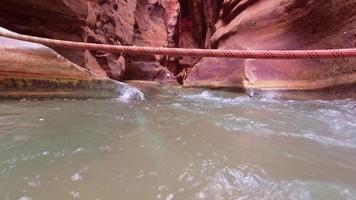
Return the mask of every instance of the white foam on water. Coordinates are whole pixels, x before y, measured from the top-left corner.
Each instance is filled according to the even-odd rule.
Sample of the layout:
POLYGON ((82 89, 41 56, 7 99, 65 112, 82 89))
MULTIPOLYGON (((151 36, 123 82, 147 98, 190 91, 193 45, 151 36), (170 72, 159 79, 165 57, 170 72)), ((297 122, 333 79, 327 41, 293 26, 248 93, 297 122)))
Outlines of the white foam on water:
POLYGON ((83 176, 79 173, 75 173, 75 174, 71 176, 71 180, 75 182, 80 181, 84 180, 83 179, 83 176))
POLYGON ((70 193, 70 197, 71 196, 75 199, 76 199, 80 197, 80 193, 75 191, 71 191, 70 193))
POLYGON ((257 97, 261 99, 263 101, 271 101, 279 99, 281 97, 281 93, 277 91, 268 91, 260 92, 256 92, 253 90, 248 90, 247 93, 250 97, 257 97))
POLYGON ((275 179, 268 176, 265 171, 257 166, 245 165, 240 165, 236 167, 226 167, 220 168, 214 164, 206 164, 204 160, 199 167, 200 174, 192 174, 193 171, 197 171, 197 169, 192 169, 192 166, 186 168, 181 176, 180 182, 182 182, 188 185, 192 185, 195 179, 201 180, 199 185, 195 186, 197 190, 194 199, 224 199, 228 196, 231 199, 291 199, 314 199, 323 196, 327 196, 330 191, 336 191, 338 197, 342 199, 354 199, 356 193, 348 188, 345 188, 335 184, 326 182, 303 181, 299 180, 291 180, 275 179), (315 192, 319 193, 315 197, 315 192))
POLYGON ((118 99, 121 100, 125 101, 134 100, 145 100, 145 97, 143 93, 138 89, 129 85, 122 83, 118 83, 122 87, 119 87, 118 95, 118 99))
POLYGON ((206 115, 209 116, 215 125, 230 131, 238 131, 263 136, 273 135, 300 138, 313 141, 323 145, 330 145, 340 147, 356 148, 356 119, 354 116, 356 112, 355 100, 321 101, 322 100, 299 101, 287 101, 277 99, 278 94, 272 93, 262 98, 251 98, 247 96, 241 96, 234 98, 227 98, 218 96, 212 91, 203 91, 202 93, 189 95, 182 95, 183 99, 192 101, 197 103, 183 103, 188 109, 196 111, 204 110, 206 115), (219 115, 217 108, 231 109, 233 114, 225 115, 219 115), (250 112, 254 112, 262 116, 251 116, 250 112))
MULTIPOLYGON (((46 196, 46 188, 56 187, 66 198, 83 198, 82 191, 93 191, 93 197, 101 196, 116 197, 126 192, 126 196, 138 197, 140 188, 159 188, 146 190, 148 196, 160 199, 323 199, 355 199, 356 191, 352 177, 356 163, 351 159, 355 149, 334 148, 335 146, 352 147, 356 144, 354 133, 356 121, 355 101, 289 101, 251 98, 247 96, 238 96, 233 93, 209 91, 200 92, 196 94, 178 93, 178 95, 156 96, 142 103, 127 105, 114 101, 95 101, 60 102, 62 110, 52 110, 59 106, 36 103, 14 109, 2 109, 3 113, 15 113, 18 119, 6 114, 6 118, 0 116, 0 130, 9 134, 0 134, 1 150, 0 172, 5 168, 4 175, 0 174, 0 180, 9 180, 0 182, 0 190, 9 191, 18 198, 25 195, 29 196, 40 192, 46 196), (45 170, 40 172, 42 185, 35 178, 19 179, 19 176, 31 177, 37 165, 45 170), (21 141, 22 146, 8 146, 9 141, 15 141, 17 145, 21 139, 14 139, 15 135, 30 135, 32 140, 21 141), (28 193, 11 190, 17 182, 19 187, 29 189, 28 193), (21 121, 29 124, 35 122, 41 125, 32 129, 21 121), (58 168, 60 172, 48 177, 46 172, 56 172, 58 168), (99 177, 96 181, 101 184, 92 184, 92 177, 99 177), (45 119, 42 124, 37 122, 42 115, 45 119), (254 134, 252 138, 241 134, 254 134), (56 165, 50 164, 51 160, 56 160, 56 165), (72 169, 76 166, 84 167, 80 169, 72 169), (109 191, 103 188, 112 188, 117 188, 109 191), (25 155, 17 155, 20 150, 25 155), (32 113, 25 116, 22 112, 32 113), (98 154, 102 151, 109 152, 104 154, 98 154), (16 164, 16 170, 10 170, 16 164), (185 147, 180 145, 186 141, 185 147), (92 162, 82 162, 88 159, 92 162), (166 180, 167 176, 173 177, 166 180)), ((131 100, 131 96, 122 90, 121 96, 131 100)), ((26 196, 22 200, 29 200, 26 196)))
POLYGON ((22 196, 22 197, 18 199, 20 200, 32 200, 32 198, 27 196, 22 196))
POLYGON ((210 91, 203 91, 203 92, 199 94, 187 95, 183 95, 181 96, 185 99, 202 102, 203 101, 208 102, 212 102, 224 104, 241 104, 242 102, 246 101, 251 98, 247 96, 241 96, 234 98, 228 98, 220 97, 215 95, 210 91))

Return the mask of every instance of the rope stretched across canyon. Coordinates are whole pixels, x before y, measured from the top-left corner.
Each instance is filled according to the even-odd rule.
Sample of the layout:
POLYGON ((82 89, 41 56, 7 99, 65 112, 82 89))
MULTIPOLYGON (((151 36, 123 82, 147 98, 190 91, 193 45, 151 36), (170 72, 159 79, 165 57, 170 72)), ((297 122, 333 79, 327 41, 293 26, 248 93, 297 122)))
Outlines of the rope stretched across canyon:
POLYGON ((197 49, 177 48, 155 47, 148 47, 128 46, 114 45, 90 43, 68 41, 29 36, 6 31, 0 31, 0 36, 13 39, 42 44, 47 46, 73 49, 88 50, 96 50, 117 53, 121 53, 137 55, 160 55, 173 56, 208 57, 242 58, 251 59, 304 59, 327 58, 337 58, 356 57, 356 48, 344 49, 313 50, 236 50, 214 49, 197 49))

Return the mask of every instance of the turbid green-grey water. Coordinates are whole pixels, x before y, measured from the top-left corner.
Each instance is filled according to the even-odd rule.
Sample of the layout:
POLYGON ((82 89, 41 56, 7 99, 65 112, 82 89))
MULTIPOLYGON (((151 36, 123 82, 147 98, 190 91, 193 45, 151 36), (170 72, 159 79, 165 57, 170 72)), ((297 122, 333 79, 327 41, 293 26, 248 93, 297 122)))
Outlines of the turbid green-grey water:
POLYGON ((0 199, 41 200, 83 199, 87 200, 154 199, 172 200, 177 199, 356 199, 356 100, 330 101, 292 101, 250 98, 233 93, 163 87, 146 90, 144 101, 131 101, 119 99, 95 100, 6 101, 0 103, 0 199))

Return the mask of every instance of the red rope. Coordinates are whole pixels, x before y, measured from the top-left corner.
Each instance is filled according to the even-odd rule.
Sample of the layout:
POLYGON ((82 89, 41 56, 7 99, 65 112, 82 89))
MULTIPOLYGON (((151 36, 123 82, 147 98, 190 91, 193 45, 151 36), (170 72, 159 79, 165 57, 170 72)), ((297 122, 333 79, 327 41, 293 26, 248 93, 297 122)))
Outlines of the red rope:
POLYGON ((156 55, 179 56, 202 57, 215 57, 238 58, 263 59, 304 59, 327 58, 333 58, 356 57, 356 48, 346 49, 315 50, 268 50, 234 50, 212 49, 196 49, 176 48, 154 47, 146 47, 128 46, 112 45, 89 43, 67 41, 29 36, 0 30, 0 36, 29 42, 37 43, 49 46, 85 50, 97 50, 109 52, 121 53, 139 55, 156 55))

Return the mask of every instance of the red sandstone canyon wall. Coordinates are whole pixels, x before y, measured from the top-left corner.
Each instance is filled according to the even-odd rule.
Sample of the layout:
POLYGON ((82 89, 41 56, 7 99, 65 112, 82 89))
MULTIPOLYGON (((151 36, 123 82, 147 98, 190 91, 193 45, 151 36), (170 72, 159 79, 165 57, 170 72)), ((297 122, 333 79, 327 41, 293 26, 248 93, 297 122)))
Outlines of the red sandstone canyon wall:
MULTIPOLYGON (((349 48, 356 47, 356 0, 185 0, 54 0, 50 1, 36 0, 1 0, 0 15, 0 26, 21 33, 46 37, 70 40, 122 45, 197 48, 241 49, 268 49, 275 50, 349 48)), ((271 60, 199 58, 189 57, 139 56, 117 54, 95 51, 76 51, 64 49, 54 49, 71 61, 96 73, 118 80, 150 80, 166 83, 176 83, 177 80, 187 87, 201 87, 246 90, 252 95, 264 91, 279 91, 292 97, 317 96, 342 96, 346 97, 355 96, 356 68, 356 60, 349 58, 337 59, 271 60)))
MULTIPOLYGON (((278 50, 352 48, 356 48, 356 0, 324 0, 320 1, 306 0, 225 0, 219 12, 219 19, 215 25, 216 29, 210 40, 212 48, 229 49, 242 49, 255 50, 262 49, 278 50)), ((226 59, 204 58, 197 63, 185 82, 185 86, 202 86, 216 88, 246 89, 253 94, 263 91, 281 91, 289 97, 300 98, 308 96, 322 96, 333 97, 346 95, 350 97, 355 95, 356 71, 356 59, 348 58, 338 59, 274 60, 234 59, 226 59)))
MULTIPOLYGON (((38 36, 68 40, 123 45, 138 45, 161 46, 168 46, 172 41, 176 20, 179 10, 179 5, 177 1, 145 0, 57 0, 46 1, 40 0, 1 0, 0 15, 0 26, 16 32, 38 36), (171 24, 168 30, 166 24, 171 24)), ((98 74, 107 76, 116 80, 127 80, 136 79, 153 80, 167 82, 176 82, 174 75, 161 65, 164 58, 156 57, 149 57, 145 58, 126 55, 115 54, 97 51, 78 51, 56 48, 55 50, 68 59, 77 64, 93 71, 98 74)))

